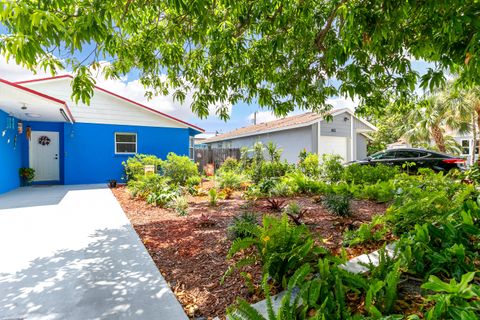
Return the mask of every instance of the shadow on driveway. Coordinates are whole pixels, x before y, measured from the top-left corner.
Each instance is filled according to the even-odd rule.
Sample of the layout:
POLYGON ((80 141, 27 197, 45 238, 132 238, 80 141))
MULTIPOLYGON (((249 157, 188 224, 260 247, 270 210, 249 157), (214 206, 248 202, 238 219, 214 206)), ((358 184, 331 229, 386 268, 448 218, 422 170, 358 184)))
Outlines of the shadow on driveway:
POLYGON ((34 259, 29 267, 13 274, 0 274, 0 319, 148 319, 187 319, 182 309, 149 257, 145 257, 146 252, 142 243, 131 239, 130 225, 123 229, 101 230, 92 235, 92 241, 87 247, 80 250, 63 250, 52 256, 34 259))

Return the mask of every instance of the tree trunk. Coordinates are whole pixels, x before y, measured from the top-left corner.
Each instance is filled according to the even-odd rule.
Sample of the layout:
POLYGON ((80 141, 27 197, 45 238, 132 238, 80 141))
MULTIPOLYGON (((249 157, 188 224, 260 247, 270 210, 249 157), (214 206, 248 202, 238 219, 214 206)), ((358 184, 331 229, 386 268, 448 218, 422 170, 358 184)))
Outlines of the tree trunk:
POLYGON ((431 128, 431 132, 436 145, 440 152, 446 153, 446 149, 443 135, 442 131, 439 126, 435 126, 431 128))

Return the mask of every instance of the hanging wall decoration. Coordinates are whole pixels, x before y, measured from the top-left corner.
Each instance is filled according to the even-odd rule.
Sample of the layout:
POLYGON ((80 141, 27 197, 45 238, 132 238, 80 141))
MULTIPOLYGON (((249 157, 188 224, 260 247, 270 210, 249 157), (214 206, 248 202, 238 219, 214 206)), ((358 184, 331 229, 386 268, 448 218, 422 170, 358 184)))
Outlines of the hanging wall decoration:
POLYGON ((18 121, 17 126, 18 134, 22 134, 23 132, 23 123, 20 119, 20 121, 18 121))
POLYGON ((30 126, 27 126, 26 129, 26 136, 29 141, 31 140, 31 131, 32 131, 30 126))
POLYGON ((39 144, 44 146, 49 145, 51 141, 49 137, 45 136, 42 136, 38 138, 38 142, 39 144))

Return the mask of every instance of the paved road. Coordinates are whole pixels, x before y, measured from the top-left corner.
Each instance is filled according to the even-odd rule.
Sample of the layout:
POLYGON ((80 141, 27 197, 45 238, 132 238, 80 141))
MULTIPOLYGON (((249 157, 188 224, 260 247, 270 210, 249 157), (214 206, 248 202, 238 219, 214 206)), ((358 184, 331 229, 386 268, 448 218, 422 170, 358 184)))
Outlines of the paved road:
POLYGON ((77 186, 41 186, 21 188, 0 196, 0 319, 84 320, 89 319, 163 319, 167 320, 187 319, 183 310, 151 259, 109 188, 97 185, 81 185, 77 186))

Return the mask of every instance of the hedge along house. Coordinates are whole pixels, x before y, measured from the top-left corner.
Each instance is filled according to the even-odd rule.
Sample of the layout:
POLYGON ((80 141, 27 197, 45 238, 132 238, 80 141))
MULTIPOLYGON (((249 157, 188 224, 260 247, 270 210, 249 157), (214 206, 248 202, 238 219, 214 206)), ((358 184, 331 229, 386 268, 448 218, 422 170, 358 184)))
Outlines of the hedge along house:
POLYGON ((349 108, 333 109, 329 114, 331 119, 327 119, 316 113, 310 112, 245 127, 206 139, 201 143, 213 148, 240 148, 245 147, 250 148, 257 142, 267 143, 273 142, 283 149, 282 158, 291 163, 296 163, 301 150, 318 154, 339 154, 345 162, 365 158, 367 154, 367 143, 370 138, 369 134, 378 129, 367 121, 358 117, 349 108))
POLYGON ((70 100, 72 76, 61 76, 13 83, 0 78, 0 194, 20 186, 19 168, 28 167, 35 169, 34 184, 77 184, 104 183, 111 179, 121 180, 123 173, 122 162, 137 153, 152 154, 164 159, 169 152, 193 156, 194 136, 204 130, 193 125, 96 86, 89 106, 82 103, 76 104, 70 100))

